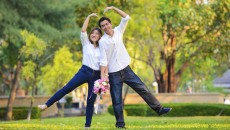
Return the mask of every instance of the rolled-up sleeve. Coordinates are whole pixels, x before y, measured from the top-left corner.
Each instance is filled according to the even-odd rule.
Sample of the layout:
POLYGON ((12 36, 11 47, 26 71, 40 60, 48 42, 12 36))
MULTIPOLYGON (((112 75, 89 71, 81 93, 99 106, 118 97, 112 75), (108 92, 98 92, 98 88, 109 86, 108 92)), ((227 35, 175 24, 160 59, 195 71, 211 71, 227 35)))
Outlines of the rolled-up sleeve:
POLYGON ((99 42, 100 58, 100 64, 99 62, 100 66, 107 66, 108 64, 106 53, 104 46, 101 40, 99 42))
POLYGON ((80 36, 81 42, 83 46, 89 43, 90 42, 88 38, 87 32, 81 32, 81 35, 80 36))
POLYGON ((118 30, 122 33, 124 33, 125 30, 129 20, 130 19, 132 18, 128 15, 124 18, 122 18, 120 23, 117 27, 118 30))

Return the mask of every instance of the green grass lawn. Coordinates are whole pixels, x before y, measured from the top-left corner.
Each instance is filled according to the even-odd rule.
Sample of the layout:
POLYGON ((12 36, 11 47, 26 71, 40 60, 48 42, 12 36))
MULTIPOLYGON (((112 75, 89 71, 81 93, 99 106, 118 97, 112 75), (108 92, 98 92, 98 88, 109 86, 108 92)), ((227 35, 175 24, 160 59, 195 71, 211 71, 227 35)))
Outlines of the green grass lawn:
MULTIPOLYGON (((224 130, 228 129, 230 130, 230 117, 224 116, 226 117, 220 116, 215 116, 207 117, 209 116, 201 117, 136 117, 126 116, 125 119, 127 129, 134 130, 142 130, 150 129, 148 130, 157 129, 166 129, 170 130, 181 129, 202 129, 200 130, 209 129, 217 129, 224 130)), ((85 119, 84 115, 79 117, 75 117, 53 118, 48 118, 36 119, 29 121, 25 120, 5 122, 4 121, 0 122, 0 130, 73 130, 84 129, 84 123, 85 119)), ((92 127, 91 125, 91 130, 96 129, 105 129, 103 130, 115 129, 115 120, 114 116, 108 114, 104 114, 102 115, 95 115, 93 118, 92 127)))

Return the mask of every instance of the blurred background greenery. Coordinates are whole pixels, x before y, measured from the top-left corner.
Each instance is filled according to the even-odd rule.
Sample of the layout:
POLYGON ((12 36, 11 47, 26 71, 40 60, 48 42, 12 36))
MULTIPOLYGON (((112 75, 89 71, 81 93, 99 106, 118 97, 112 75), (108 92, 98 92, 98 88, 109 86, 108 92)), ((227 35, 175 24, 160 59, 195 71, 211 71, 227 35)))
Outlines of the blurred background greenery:
MULTIPOLYGON (((121 17, 117 14, 111 11, 103 15, 104 8, 108 6, 115 6, 121 9, 130 15, 132 19, 130 20, 125 32, 124 39, 124 43, 132 59, 131 66, 151 91, 157 91, 160 93, 167 93, 186 92, 190 87, 192 92, 216 92, 229 93, 222 88, 214 87, 213 82, 215 78, 220 77, 230 68, 230 47, 229 30, 230 24, 229 20, 230 14, 230 0, 154 0, 65 0, 0 0, 0 6, 0 91, 0 96, 9 96, 9 100, 13 101, 16 95, 50 95, 65 85, 81 66, 82 56, 82 47, 80 41, 80 30, 85 18, 90 14, 94 12, 100 17, 104 15, 111 18, 113 27, 119 24, 121 17), (152 87, 155 81, 157 88, 152 87)), ((98 18, 92 18, 88 30, 97 25, 98 18)), ((126 93, 134 91, 128 90, 125 85, 126 93)))

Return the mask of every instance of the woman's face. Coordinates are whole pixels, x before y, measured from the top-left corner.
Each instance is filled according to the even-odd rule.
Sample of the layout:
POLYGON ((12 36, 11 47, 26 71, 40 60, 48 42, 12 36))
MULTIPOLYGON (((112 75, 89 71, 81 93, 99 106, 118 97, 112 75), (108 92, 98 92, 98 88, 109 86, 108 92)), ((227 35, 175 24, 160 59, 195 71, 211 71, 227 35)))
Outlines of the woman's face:
POLYGON ((93 42, 98 42, 99 41, 101 36, 98 30, 93 30, 91 34, 90 35, 90 40, 93 42))

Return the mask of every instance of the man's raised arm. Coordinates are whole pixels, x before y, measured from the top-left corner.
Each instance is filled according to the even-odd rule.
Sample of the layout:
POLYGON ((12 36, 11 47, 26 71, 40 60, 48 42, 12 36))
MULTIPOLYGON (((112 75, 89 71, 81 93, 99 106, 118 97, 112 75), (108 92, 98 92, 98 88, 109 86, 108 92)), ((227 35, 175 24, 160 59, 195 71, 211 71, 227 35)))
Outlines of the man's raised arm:
POLYGON ((113 6, 109 6, 111 7, 106 7, 104 11, 104 13, 108 11, 109 10, 113 10, 123 17, 124 19, 127 15, 129 14, 127 14, 123 11, 113 6))

